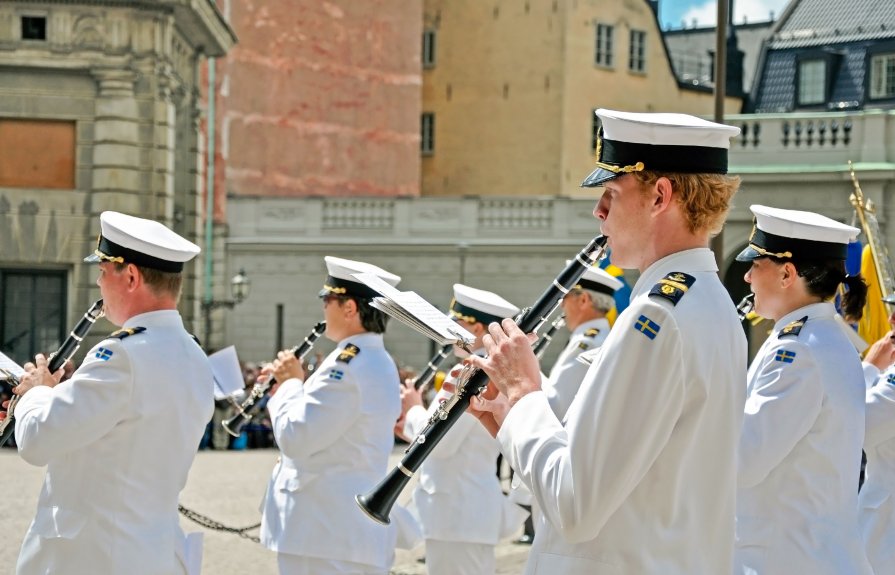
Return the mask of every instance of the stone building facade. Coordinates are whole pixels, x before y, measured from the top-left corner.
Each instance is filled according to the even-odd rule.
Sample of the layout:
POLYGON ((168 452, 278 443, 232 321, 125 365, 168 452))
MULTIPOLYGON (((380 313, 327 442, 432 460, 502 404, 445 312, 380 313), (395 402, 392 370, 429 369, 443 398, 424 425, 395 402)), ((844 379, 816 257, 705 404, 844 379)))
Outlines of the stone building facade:
MULTIPOLYGON (((711 88, 678 80, 656 16, 658 3, 647 0, 540 0, 484 2, 477 0, 425 0, 424 5, 422 159, 422 195, 443 197, 478 196, 580 196, 580 177, 591 166, 595 147, 595 108, 612 108, 643 112, 672 111, 711 116, 714 104, 711 88)), ((732 97, 724 101, 727 113, 739 113, 743 99, 732 97)))
MULTIPOLYGON (((36 351, 54 350, 76 320, 99 295, 95 270, 81 261, 94 248, 102 210, 116 210, 159 220, 201 245, 201 207, 198 184, 200 95, 199 67, 203 57, 223 55, 235 43, 235 36, 212 1, 167 0, 21 1, 0 2, 0 350, 23 363, 36 351)), ((198 265, 188 268, 181 308, 189 325, 195 318, 198 265)), ((97 326, 95 338, 112 326, 97 326)))
MULTIPOLYGON (((251 296, 228 316, 225 331, 244 360, 268 360, 276 348, 295 346, 322 316, 322 306, 316 295, 325 276, 324 254, 370 261, 402 276, 399 289, 415 291, 437 306, 447 307, 454 281, 496 291, 520 307, 531 305, 568 260, 600 230, 592 213, 599 191, 590 189, 590 198, 565 198, 557 196, 392 199, 376 198, 232 198, 229 213, 230 234, 226 249, 229 265, 259 279, 251 296)), ((865 195, 874 201, 887 250, 895 254, 895 234, 890 223, 895 217, 895 111, 871 111, 768 115, 729 115, 724 121, 741 127, 744 134, 731 142, 730 170, 743 181, 724 229, 720 275, 735 301, 749 291, 743 279, 746 267, 734 258, 747 243, 752 228, 751 203, 819 212, 849 224, 854 213, 849 198, 852 188, 847 161, 853 162, 865 195), (826 131, 823 143, 817 138, 821 123, 826 131), (812 139, 805 138, 809 123, 813 126, 812 139), (795 142, 796 123, 802 136, 795 142)), ((421 368, 434 351, 427 339, 400 324, 393 324, 385 340, 398 361, 421 368)), ((563 346, 563 335, 555 341, 542 362, 548 367, 563 346)), ((753 343, 764 341, 763 326, 752 337, 753 343)), ((632 286, 638 277, 629 271, 625 277, 632 286)), ((322 341, 317 348, 326 351, 332 346, 322 341)))

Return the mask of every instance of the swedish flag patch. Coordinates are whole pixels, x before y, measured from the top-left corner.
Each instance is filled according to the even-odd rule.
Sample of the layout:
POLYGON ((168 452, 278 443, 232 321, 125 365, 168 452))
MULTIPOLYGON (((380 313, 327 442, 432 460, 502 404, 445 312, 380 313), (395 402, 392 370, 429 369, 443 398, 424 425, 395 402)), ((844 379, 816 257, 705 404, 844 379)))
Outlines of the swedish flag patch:
POLYGON ((336 361, 342 362, 347 364, 360 352, 360 348, 353 344, 347 344, 337 358, 336 361))
POLYGON ((657 296, 668 300, 675 306, 695 282, 695 277, 689 275, 681 272, 671 272, 655 284, 649 293, 650 296, 657 296))
POLYGON ((793 363, 796 356, 796 352, 787 350, 778 350, 775 355, 775 361, 779 361, 785 363, 793 363))
POLYGON ((335 380, 340 381, 342 380, 344 376, 344 372, 340 370, 336 369, 331 369, 327 377, 335 380))
POLYGON ((660 330, 660 325, 646 317, 645 315, 641 315, 634 325, 633 324, 634 329, 642 333, 647 337, 652 340, 657 336, 660 330))
POLYGON ((94 357, 104 361, 108 361, 113 355, 113 351, 103 347, 98 347, 94 357))

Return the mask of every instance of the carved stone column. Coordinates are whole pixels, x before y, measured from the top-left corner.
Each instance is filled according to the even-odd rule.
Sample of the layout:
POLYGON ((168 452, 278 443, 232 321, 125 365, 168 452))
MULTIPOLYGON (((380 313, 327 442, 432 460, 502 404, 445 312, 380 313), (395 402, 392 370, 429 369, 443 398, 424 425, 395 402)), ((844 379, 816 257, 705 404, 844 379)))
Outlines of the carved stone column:
POLYGON ((147 186, 141 168, 141 152, 139 128, 140 110, 134 91, 137 74, 131 70, 121 67, 96 67, 90 70, 98 85, 98 93, 95 105, 95 140, 93 149, 92 210, 94 216, 109 209, 131 213, 145 213, 148 207, 143 194, 147 186))

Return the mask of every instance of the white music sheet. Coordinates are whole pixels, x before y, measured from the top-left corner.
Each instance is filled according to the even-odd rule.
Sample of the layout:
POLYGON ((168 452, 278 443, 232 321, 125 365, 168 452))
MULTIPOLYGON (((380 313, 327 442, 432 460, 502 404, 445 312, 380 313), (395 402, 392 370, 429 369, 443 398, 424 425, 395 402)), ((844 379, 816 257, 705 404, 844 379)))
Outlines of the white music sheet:
POLYGON ((359 281, 382 295, 373 299, 371 305, 423 334, 441 345, 458 343, 465 346, 474 343, 475 336, 455 322, 451 318, 413 291, 401 292, 374 274, 368 273, 351 274, 359 281))

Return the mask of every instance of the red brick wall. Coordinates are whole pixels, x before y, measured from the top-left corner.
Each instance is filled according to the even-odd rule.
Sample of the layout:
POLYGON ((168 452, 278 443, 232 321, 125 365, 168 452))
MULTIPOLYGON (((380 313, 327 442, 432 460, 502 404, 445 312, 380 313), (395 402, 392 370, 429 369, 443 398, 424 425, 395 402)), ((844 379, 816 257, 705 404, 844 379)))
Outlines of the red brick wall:
POLYGON ((229 17, 239 39, 237 46, 216 65, 221 92, 217 99, 220 167, 228 194, 275 196, 419 196, 420 181, 419 124, 421 105, 421 3, 402 0, 229 0, 229 17))

